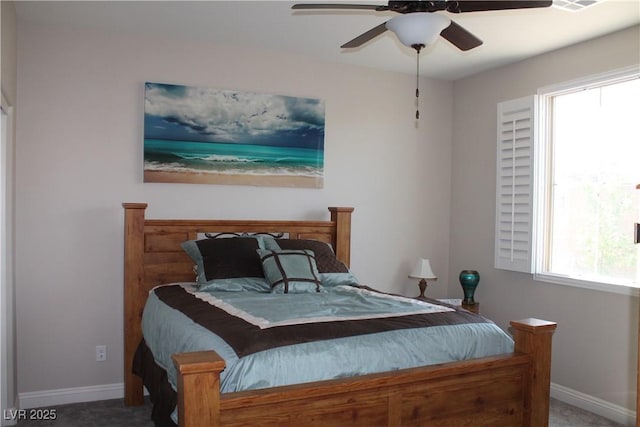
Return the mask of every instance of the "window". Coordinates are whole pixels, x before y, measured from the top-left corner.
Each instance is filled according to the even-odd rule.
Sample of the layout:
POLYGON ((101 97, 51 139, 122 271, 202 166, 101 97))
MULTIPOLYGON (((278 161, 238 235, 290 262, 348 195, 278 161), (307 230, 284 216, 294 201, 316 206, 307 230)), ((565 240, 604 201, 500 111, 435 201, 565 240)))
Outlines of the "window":
POLYGON ((537 279, 556 281, 560 279, 584 282, 640 287, 640 250, 633 242, 633 224, 640 219, 640 190, 634 189, 640 180, 640 80, 637 70, 598 76, 581 81, 540 90, 540 147, 535 187, 539 192, 536 234, 539 243, 535 249, 535 271, 537 279))
POLYGON ((501 103, 498 107, 498 166, 496 212, 496 268, 533 272, 536 280, 628 293, 634 288, 640 288, 640 245, 634 245, 634 223, 640 221, 640 174, 640 71, 633 68, 539 89, 537 96, 501 103), (527 106, 525 117, 518 117, 515 112, 523 111, 523 105, 527 106))

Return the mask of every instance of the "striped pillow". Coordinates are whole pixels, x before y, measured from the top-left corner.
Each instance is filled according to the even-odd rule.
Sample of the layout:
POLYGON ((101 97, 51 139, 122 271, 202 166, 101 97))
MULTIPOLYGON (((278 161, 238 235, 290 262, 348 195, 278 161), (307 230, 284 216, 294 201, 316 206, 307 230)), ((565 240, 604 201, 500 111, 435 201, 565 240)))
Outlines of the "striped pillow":
POLYGON ((336 256, 330 244, 321 241, 306 239, 281 239, 265 238, 263 242, 266 249, 279 250, 279 249, 300 250, 309 250, 313 251, 320 278, 322 285, 326 288, 342 285, 356 286, 359 285, 359 281, 346 265, 336 258, 336 256))

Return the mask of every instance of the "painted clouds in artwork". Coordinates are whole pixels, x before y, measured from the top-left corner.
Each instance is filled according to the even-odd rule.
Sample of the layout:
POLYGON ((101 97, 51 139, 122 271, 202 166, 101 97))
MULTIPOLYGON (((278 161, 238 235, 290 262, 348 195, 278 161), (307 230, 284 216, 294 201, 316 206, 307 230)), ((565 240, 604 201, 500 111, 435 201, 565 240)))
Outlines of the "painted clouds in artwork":
POLYGON ((324 140, 324 104, 323 100, 276 95, 263 94, 153 83, 146 83, 145 92, 145 138, 152 138, 190 141, 263 145, 272 145, 322 149, 324 140))

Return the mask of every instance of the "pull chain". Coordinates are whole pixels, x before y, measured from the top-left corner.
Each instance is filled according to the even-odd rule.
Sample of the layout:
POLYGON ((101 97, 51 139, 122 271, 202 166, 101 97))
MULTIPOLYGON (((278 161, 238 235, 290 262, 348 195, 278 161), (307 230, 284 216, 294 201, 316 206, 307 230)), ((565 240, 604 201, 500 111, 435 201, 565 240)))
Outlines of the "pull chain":
POLYGON ((419 118, 419 52, 417 52, 417 56, 416 81, 416 120, 420 119, 419 118))
POLYGON ((416 120, 418 120, 420 115, 419 110, 419 75, 420 67, 419 69, 420 50, 425 46, 422 44, 415 44, 411 46, 416 50, 416 116, 415 114, 416 120))

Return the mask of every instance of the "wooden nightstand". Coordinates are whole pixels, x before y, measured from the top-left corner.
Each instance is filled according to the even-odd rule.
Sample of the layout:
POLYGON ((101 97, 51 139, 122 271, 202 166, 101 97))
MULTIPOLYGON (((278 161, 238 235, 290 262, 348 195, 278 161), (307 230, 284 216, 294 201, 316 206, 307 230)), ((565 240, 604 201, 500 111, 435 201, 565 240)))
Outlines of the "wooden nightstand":
POLYGON ((479 314, 479 305, 480 305, 477 301, 476 303, 471 305, 462 303, 462 299, 438 299, 438 302, 439 301, 456 306, 460 306, 463 308, 476 314, 479 314))
POLYGON ((477 302, 473 304, 461 304, 462 308, 463 308, 476 314, 479 314, 479 305, 481 305, 477 302))

